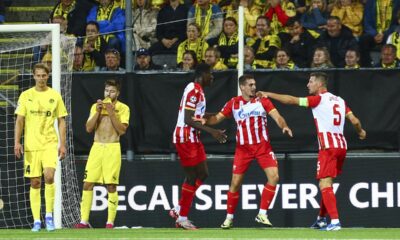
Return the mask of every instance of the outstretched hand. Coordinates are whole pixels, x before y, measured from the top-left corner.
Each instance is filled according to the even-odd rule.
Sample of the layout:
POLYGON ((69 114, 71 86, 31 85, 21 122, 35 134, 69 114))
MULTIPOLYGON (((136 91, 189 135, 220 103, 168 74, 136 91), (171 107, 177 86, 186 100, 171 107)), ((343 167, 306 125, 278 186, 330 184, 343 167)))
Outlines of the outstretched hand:
POLYGON ((366 132, 363 128, 359 134, 359 139, 363 140, 366 139, 366 132))
POLYGON ((226 143, 227 139, 227 135, 225 133, 226 130, 214 129, 211 134, 219 143, 226 143))
POLYGON ((292 130, 288 127, 284 127, 283 129, 282 127, 282 132, 283 134, 287 134, 288 136, 293 137, 293 135, 292 130))

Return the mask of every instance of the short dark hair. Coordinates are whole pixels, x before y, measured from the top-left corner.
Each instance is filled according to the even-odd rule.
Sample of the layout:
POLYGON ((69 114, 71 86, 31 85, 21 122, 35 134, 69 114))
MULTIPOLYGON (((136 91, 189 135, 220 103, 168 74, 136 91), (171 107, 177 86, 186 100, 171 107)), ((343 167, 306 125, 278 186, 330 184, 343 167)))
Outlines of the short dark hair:
POLYGON ((384 49, 391 49, 392 51, 392 53, 396 53, 397 51, 397 49, 395 45, 391 44, 384 44, 381 49, 381 53, 384 49))
POLYGON ((314 76, 318 81, 322 82, 325 87, 327 87, 328 80, 329 78, 327 74, 323 72, 314 72, 310 74, 310 77, 314 76))
POLYGON ((263 15, 261 15, 257 18, 256 23, 261 19, 264 19, 266 22, 268 26, 270 26, 270 22, 271 23, 269 19, 265 16, 263 15))
POLYGON ((87 21, 86 28, 88 25, 92 25, 96 26, 96 27, 99 32, 100 26, 99 28, 99 23, 96 21, 89 21, 88 23, 87 21))
POLYGON ((230 21, 233 22, 237 27, 238 25, 237 20, 233 17, 226 17, 225 19, 224 17, 223 23, 225 23, 226 21, 230 21))
POLYGON ((111 54, 115 55, 119 60, 120 58, 120 54, 118 50, 113 48, 110 48, 106 50, 104 55, 111 54))
POLYGON ((211 66, 207 65, 209 64, 203 63, 201 63, 197 65, 195 69, 194 74, 195 79, 200 78, 201 78, 204 73, 212 72, 211 71, 211 66))
POLYGON ((221 53, 219 49, 215 47, 208 47, 206 50, 206 52, 210 52, 209 51, 214 53, 215 56, 218 60, 221 56, 221 53))
POLYGON ((336 21, 338 24, 342 24, 341 19, 339 17, 335 16, 329 16, 327 20, 327 21, 332 20, 336 21))
POLYGON ((32 70, 32 73, 35 74, 35 71, 38 69, 43 69, 48 75, 50 72, 50 71, 48 67, 44 64, 42 63, 39 63, 35 64, 32 70))
POLYGON ((245 74, 239 77, 239 85, 243 85, 241 86, 245 85, 246 81, 249 79, 254 79, 254 76, 249 74, 245 74))
POLYGON ((300 24, 302 27, 301 21, 299 17, 291 17, 291 19, 290 17, 286 23, 286 27, 293 27, 296 22, 300 24))
POLYGON ((357 47, 354 47, 347 49, 346 53, 350 51, 356 52, 355 53, 356 55, 359 59, 360 55, 360 52, 358 48, 357 47))
POLYGON ((105 81, 105 87, 108 86, 112 86, 116 87, 119 92, 121 88, 121 84, 119 80, 117 79, 109 79, 105 81))

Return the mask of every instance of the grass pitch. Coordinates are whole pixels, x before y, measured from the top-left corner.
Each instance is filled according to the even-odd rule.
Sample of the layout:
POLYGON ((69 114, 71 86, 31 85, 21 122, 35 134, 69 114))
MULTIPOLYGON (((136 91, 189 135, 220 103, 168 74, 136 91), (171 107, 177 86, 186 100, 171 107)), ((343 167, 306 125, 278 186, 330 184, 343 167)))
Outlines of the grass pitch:
POLYGON ((108 239, 178 239, 182 240, 193 239, 257 239, 340 239, 400 239, 400 228, 347 228, 334 232, 325 232, 317 230, 302 228, 234 228, 229 230, 225 230, 212 228, 205 228, 194 231, 168 228, 142 228, 140 229, 64 229, 53 232, 46 232, 46 230, 36 233, 31 232, 29 229, 23 230, 16 230, 4 229, 0 230, 0 239, 108 239))

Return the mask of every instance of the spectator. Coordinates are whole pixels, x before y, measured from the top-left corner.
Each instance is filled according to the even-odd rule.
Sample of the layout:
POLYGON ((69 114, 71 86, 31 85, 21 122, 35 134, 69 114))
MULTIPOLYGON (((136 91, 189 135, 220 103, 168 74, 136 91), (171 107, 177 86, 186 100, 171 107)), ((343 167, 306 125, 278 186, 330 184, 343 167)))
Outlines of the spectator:
POLYGON ((73 71, 80 72, 84 71, 83 70, 84 62, 84 57, 83 50, 81 46, 75 46, 74 51, 73 71))
POLYGON ((396 54, 398 59, 400 59, 400 9, 397 13, 396 17, 397 19, 397 24, 395 28, 395 31, 391 34, 389 36, 386 42, 386 44, 393 44, 397 49, 397 54, 396 54))
POLYGON ((153 44, 157 41, 156 34, 157 18, 158 10, 151 8, 150 4, 151 0, 136 0, 133 9, 132 15, 133 23, 132 22, 133 28, 133 38, 134 40, 133 51, 140 48, 145 48, 147 49, 153 44))
POLYGON ((86 36, 83 40, 84 63, 83 70, 86 71, 94 71, 97 66, 97 68, 105 66, 105 59, 104 55, 107 48, 107 44, 103 37, 104 36, 99 35, 99 26, 97 22, 93 21, 87 23, 86 30, 86 36))
POLYGON ((182 59, 183 53, 187 50, 192 50, 196 53, 197 59, 198 62, 202 62, 204 58, 206 49, 209 47, 208 43, 201 38, 200 35, 200 27, 195 23, 190 23, 187 28, 187 39, 181 43, 178 47, 177 58, 177 62, 178 66, 182 61, 182 59))
POLYGON ((212 70, 225 70, 229 68, 221 61, 220 56, 220 52, 217 48, 211 47, 210 47, 206 50, 205 55, 205 63, 211 66, 212 70))
POLYGON ((380 5, 383 1, 367 0, 364 10, 364 34, 360 37, 360 42, 361 66, 366 67, 371 67, 371 60, 370 51, 378 45, 384 44, 387 38, 394 30, 396 23, 396 19, 395 17, 400 8, 400 0, 392 0, 384 1, 386 4, 380 5))
POLYGON ((327 25, 327 31, 321 34, 319 41, 319 45, 327 47, 329 50, 332 62, 335 67, 341 67, 341 68, 345 66, 345 60, 344 62, 346 51, 350 48, 354 48, 358 47, 358 44, 352 33, 350 29, 342 25, 340 20, 337 16, 333 16, 328 18, 327 25))
POLYGON ((270 23, 268 19, 264 16, 260 16, 257 20, 257 25, 256 23, 257 31, 257 37, 248 39, 247 45, 252 47, 255 53, 255 63, 265 68, 271 68, 273 64, 273 60, 275 56, 277 49, 281 48, 281 43, 279 37, 276 35, 270 35, 270 23))
POLYGON ((52 72, 52 56, 51 52, 46 52, 46 53, 43 57, 41 63, 42 63, 48 68, 50 73, 52 72))
MULTIPOLYGON (((43 59, 44 53, 45 55, 48 51, 52 51, 50 49, 50 45, 44 44, 45 45, 35 46, 33 48, 33 61, 35 62, 39 62, 42 57, 43 59)), ((51 19, 51 23, 58 24, 60 25, 60 33, 61 41, 63 41, 66 36, 67 24, 68 24, 66 19, 62 16, 55 16, 51 19)), ((51 35, 48 35, 46 38, 45 42, 50 43, 51 41, 51 35)))
POLYGON ((296 66, 302 68, 306 68, 310 67, 312 60, 316 43, 318 38, 320 34, 312 30, 308 30, 303 27, 299 18, 295 17, 296 18, 290 18, 287 23, 287 27, 288 33, 282 35, 282 47, 286 49, 291 53, 291 57, 296 66))
MULTIPOLYGON (((60 32, 61 34, 70 35, 67 33, 68 27, 68 20, 64 18, 64 17, 60 15, 61 16, 55 16, 51 19, 51 23, 55 24, 59 24, 60 26, 60 32)), ((82 36, 84 36, 83 34, 82 36)))
POLYGON ((268 2, 267 0, 266 11, 265 16, 270 20, 271 24, 271 34, 278 34, 284 30, 285 25, 286 27, 286 23, 290 17, 295 17, 296 13, 295 7, 293 3, 287 0, 269 0, 268 2))
POLYGON ((256 22, 257 18, 261 15, 262 11, 262 7, 261 6, 256 4, 254 0, 232 0, 230 4, 223 7, 222 6, 222 10, 225 16, 225 19, 229 17, 231 17, 235 18, 236 22, 238 21, 238 6, 243 6, 244 10, 244 34, 249 37, 255 37, 256 31, 256 22))
POLYGON ((99 30, 101 34, 106 34, 104 37, 108 44, 110 48, 121 50, 122 48, 122 52, 125 52, 125 31, 123 31, 125 28, 125 13, 114 0, 99 0, 99 6, 96 6, 91 9, 87 18, 87 22, 97 21, 99 26, 99 30))
POLYGON ((161 66, 157 65, 152 62, 150 54, 148 50, 144 48, 142 48, 137 51, 136 52, 136 63, 134 67, 134 71, 156 70, 161 70, 162 68, 161 66))
POLYGON ((327 9, 327 5, 326 0, 312 0, 312 5, 309 6, 307 11, 301 16, 301 22, 303 26, 307 29, 309 29, 319 32, 317 33, 322 33, 326 26, 328 14, 327 9))
POLYGON ((223 18, 222 13, 220 9, 217 5, 210 3, 210 0, 197 0, 195 4, 189 9, 188 16, 188 24, 192 23, 196 23, 200 27, 200 31, 201 35, 200 36, 206 40, 217 37, 221 33, 222 29, 223 18))
POLYGON ((354 37, 359 38, 363 32, 363 28, 362 23, 364 11, 364 6, 357 0, 337 0, 333 7, 333 9, 331 13, 331 16, 335 16, 337 17, 341 20, 342 24, 349 28, 352 32, 354 37))
POLYGON ((223 27, 223 31, 218 38, 213 38, 208 41, 209 45, 218 48, 221 54, 221 60, 224 64, 230 68, 236 68, 238 60, 238 42, 237 23, 234 17, 228 17, 224 19, 223 27))
POLYGON ((55 6, 53 10, 50 15, 50 20, 48 21, 53 23, 54 17, 63 17, 66 21, 67 25, 66 32, 67 34, 71 34, 75 36, 85 36, 86 19, 89 12, 93 5, 92 3, 86 0, 60 0, 55 6))
POLYGON ((157 19, 156 34, 158 41, 151 46, 150 51, 152 54, 163 53, 174 53, 176 54, 178 46, 182 42, 186 39, 186 33, 187 19, 188 9, 186 5, 180 4, 179 0, 169 0, 169 4, 166 5, 159 11, 157 19))
POLYGON ((273 66, 273 69, 288 69, 292 70, 297 69, 299 68, 292 62, 289 54, 287 50, 283 49, 279 49, 276 53, 275 62, 273 66))
POLYGON ((197 59, 196 54, 195 52, 191 50, 188 50, 184 52, 183 56, 183 60, 178 66, 178 68, 184 71, 187 71, 194 70, 198 63, 197 59))
POLYGON ((257 68, 257 66, 254 61, 255 57, 254 49, 249 46, 244 46, 244 70, 253 70, 257 68))
POLYGON ((105 67, 103 67, 99 70, 102 71, 125 71, 125 69, 120 67, 120 63, 121 59, 120 53, 115 49, 107 49, 105 53, 105 67))
POLYGON ((330 59, 330 55, 328 49, 325 47, 319 47, 315 49, 313 57, 313 60, 311 64, 311 68, 318 69, 323 69, 332 68, 334 67, 330 59))
POLYGON ((345 68, 348 69, 359 69, 360 67, 359 63, 360 59, 360 54, 358 50, 356 49, 348 49, 345 56, 345 61, 346 63, 345 68))
POLYGON ((400 67, 400 63, 398 59, 396 58, 396 54, 397 50, 395 46, 391 44, 385 44, 381 49, 381 61, 373 67, 375 67, 389 69, 396 68, 400 67))

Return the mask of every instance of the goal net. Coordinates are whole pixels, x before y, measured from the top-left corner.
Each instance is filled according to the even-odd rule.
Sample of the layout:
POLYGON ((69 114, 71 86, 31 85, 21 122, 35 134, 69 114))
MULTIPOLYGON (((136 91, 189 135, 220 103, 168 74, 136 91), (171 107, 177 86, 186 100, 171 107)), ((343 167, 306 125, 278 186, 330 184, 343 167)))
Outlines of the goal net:
MULTIPOLYGON (((74 49, 76 39, 54 33, 54 26, 59 31, 57 26, 50 24, 44 25, 0 25, 0 228, 27 228, 32 226, 33 220, 30 208, 29 195, 30 181, 24 177, 23 160, 16 158, 14 154, 14 133, 15 117, 14 113, 19 95, 24 91, 35 85, 31 70, 34 64, 44 61, 45 64, 52 64, 51 61, 61 63, 53 65, 49 81, 53 88, 60 91, 69 114, 71 113, 71 101, 72 69, 74 49), (52 42, 52 34, 60 39, 60 49, 54 46, 54 39, 52 42), (45 31, 39 27, 44 27, 45 31), (51 27, 51 31, 46 29, 51 27)), ((61 174, 61 189, 56 178, 56 188, 59 193, 55 203, 55 219, 56 227, 71 227, 79 221, 80 215, 79 210, 80 194, 75 169, 72 128, 72 118, 70 114, 66 117, 67 129, 67 151, 66 158, 60 163, 56 173, 61 174)), ((42 199, 42 221, 44 217, 44 199, 42 199)), ((44 182, 42 178, 42 198, 44 198, 44 182)))

